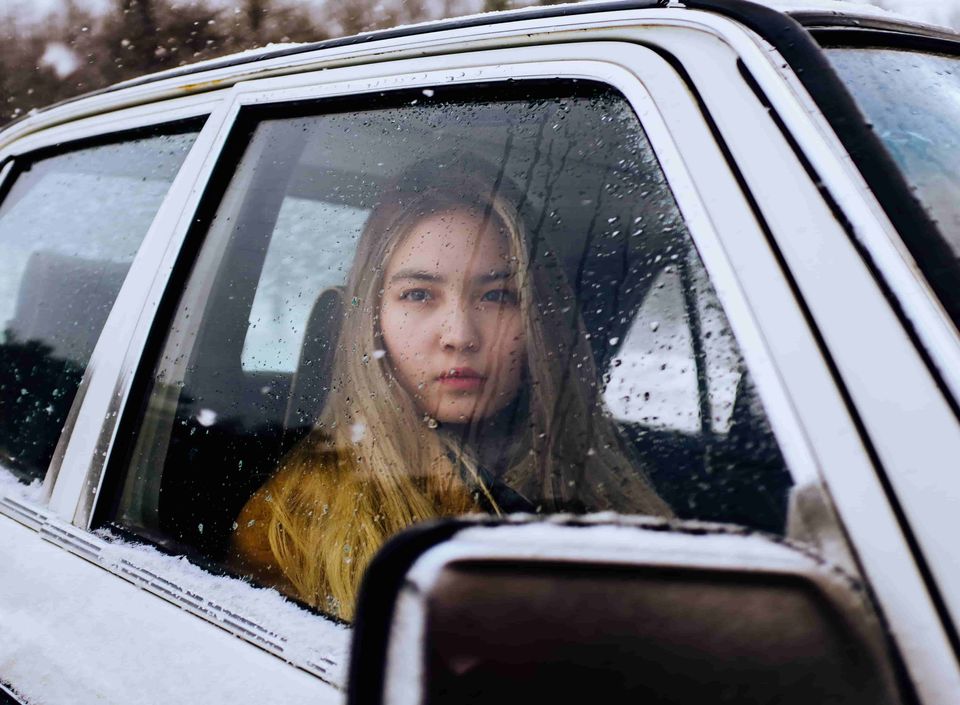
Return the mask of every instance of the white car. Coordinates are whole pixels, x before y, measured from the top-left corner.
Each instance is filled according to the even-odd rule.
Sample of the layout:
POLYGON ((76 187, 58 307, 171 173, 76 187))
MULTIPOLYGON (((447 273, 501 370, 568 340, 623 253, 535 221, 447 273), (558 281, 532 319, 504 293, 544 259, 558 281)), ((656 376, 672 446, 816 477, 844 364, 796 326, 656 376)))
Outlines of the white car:
MULTIPOLYGON (((414 26, 311 44, 278 46, 143 77, 33 114, 0 132, 0 701, 46 705, 81 703, 496 702, 545 699, 686 702, 957 703, 960 685, 960 487, 960 36, 861 5, 640 0, 541 7, 414 26), (292 462, 338 437, 336 468, 400 445, 443 441, 464 504, 394 540, 372 563, 357 602, 356 583, 381 539, 434 510, 395 523, 376 503, 377 464, 350 497, 323 486, 326 460, 296 471, 292 462), (384 217, 429 241, 428 216, 402 210, 419 194, 448 189, 459 179, 488 185, 503 268, 489 267, 480 246, 398 271, 396 257, 410 239, 384 240, 384 217), (394 281, 417 281, 395 297, 417 315, 440 307, 455 276, 487 287, 442 325, 441 350, 472 360, 417 385, 404 365, 434 352, 399 353, 426 340, 432 323, 389 323, 394 281), (489 353, 473 315, 521 321, 515 349, 489 353), (409 434, 390 432, 391 394, 400 394, 423 419, 409 434), (322 530, 296 534, 279 514, 309 504, 322 530), (442 406, 496 385, 483 399, 458 421, 442 406), (519 372, 508 379, 482 366, 508 352, 519 372), (305 477, 320 477, 315 501, 303 499, 305 477), (446 395, 427 409, 434 382, 446 395)), ((477 200, 439 210, 441 220, 479 218, 477 200)), ((432 481, 427 470, 407 481, 418 493, 432 481)))

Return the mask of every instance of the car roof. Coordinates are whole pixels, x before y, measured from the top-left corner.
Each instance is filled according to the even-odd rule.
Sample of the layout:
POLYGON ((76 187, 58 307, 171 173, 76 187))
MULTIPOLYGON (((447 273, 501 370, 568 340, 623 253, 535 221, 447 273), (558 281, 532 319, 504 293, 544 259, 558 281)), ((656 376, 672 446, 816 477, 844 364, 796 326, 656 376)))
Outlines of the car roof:
MULTIPOLYGON (((379 40, 518 20, 557 17, 607 11, 664 8, 682 9, 695 4, 678 0, 587 0, 582 2, 523 8, 513 10, 481 13, 396 27, 314 42, 275 44, 146 75, 138 78, 118 83, 102 90, 109 91, 223 67, 254 63, 265 60, 333 47, 365 44, 379 40)), ((868 4, 843 0, 752 0, 753 4, 776 10, 802 19, 817 17, 822 25, 832 18, 839 24, 851 19, 880 20, 918 30, 932 29, 953 34, 951 28, 915 21, 908 17, 868 4)), ((700 0, 694 9, 723 11, 723 0, 700 0)))
MULTIPOLYGON (((736 7, 732 14, 742 16, 755 12, 774 10, 791 16, 810 28, 822 29, 847 27, 874 28, 911 33, 917 33, 960 41, 960 35, 947 27, 922 23, 872 5, 844 0, 586 0, 579 2, 483 13, 400 26, 314 42, 274 44, 149 74, 69 98, 30 114, 44 113, 50 109, 91 97, 163 81, 167 79, 201 76, 208 71, 254 66, 259 63, 337 47, 361 46, 378 41, 508 22, 614 11, 662 9, 687 9, 730 14, 732 5, 736 7)), ((23 118, 11 122, 6 128, 19 122, 23 118)))

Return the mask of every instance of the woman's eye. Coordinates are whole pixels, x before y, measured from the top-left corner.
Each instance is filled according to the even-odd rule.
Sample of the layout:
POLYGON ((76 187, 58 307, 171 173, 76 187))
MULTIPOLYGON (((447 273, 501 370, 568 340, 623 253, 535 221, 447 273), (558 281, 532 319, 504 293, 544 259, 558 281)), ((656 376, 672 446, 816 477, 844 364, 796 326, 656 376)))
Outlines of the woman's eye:
POLYGON ((504 304, 516 304, 518 299, 516 293, 508 289, 496 289, 484 293, 481 299, 482 302, 490 302, 504 304))
POLYGON ((429 291, 422 289, 410 289, 402 292, 399 299, 416 302, 424 302, 430 300, 432 297, 429 291))

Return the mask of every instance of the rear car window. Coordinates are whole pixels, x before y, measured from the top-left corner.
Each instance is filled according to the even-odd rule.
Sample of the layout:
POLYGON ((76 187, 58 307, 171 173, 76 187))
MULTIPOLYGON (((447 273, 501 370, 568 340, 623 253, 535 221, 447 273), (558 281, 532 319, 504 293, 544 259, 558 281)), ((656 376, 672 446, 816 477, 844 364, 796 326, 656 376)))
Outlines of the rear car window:
POLYGON ((196 135, 196 130, 180 127, 172 134, 153 134, 31 159, 16 160, 11 185, 0 207, 0 318, 2 325, 0 363, 0 463, 26 483, 43 477, 52 457, 69 410, 94 347, 133 258, 196 135))
POLYGON ((147 382, 148 392, 105 518, 116 527, 282 592, 328 615, 349 620, 362 569, 386 538, 415 521, 450 515, 608 511, 733 522, 783 532, 790 478, 727 321, 648 140, 624 96, 599 84, 572 82, 427 89, 352 102, 256 109, 244 115, 233 139, 241 142, 239 163, 225 166, 223 192, 147 382))

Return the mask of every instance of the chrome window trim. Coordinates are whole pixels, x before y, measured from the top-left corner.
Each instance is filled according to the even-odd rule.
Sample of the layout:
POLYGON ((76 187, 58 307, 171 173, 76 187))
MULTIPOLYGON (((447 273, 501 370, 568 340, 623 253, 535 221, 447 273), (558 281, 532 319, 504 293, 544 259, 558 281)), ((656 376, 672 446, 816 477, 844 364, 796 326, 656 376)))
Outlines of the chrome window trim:
MULTIPOLYGON (((0 494, 0 513, 29 528, 39 532, 41 527, 50 519, 50 514, 45 506, 13 493, 0 494)), ((1 468, 0 472, 7 472, 1 468)))

